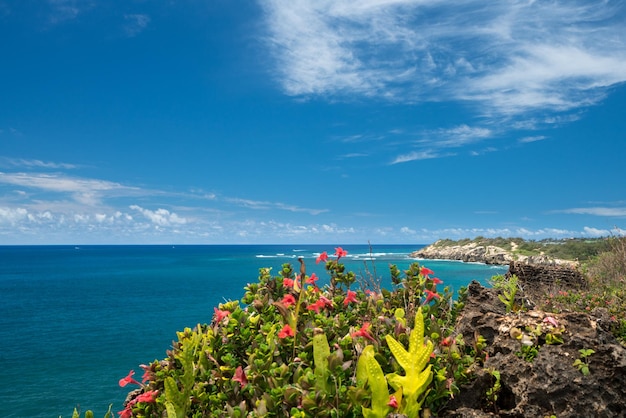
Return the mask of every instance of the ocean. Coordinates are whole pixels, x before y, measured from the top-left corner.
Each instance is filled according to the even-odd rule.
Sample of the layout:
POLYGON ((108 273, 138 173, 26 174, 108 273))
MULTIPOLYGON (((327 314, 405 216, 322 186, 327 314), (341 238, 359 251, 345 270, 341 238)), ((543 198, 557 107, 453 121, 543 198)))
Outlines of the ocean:
MULTIPOLYGON (((252 245, 156 246, 0 246, 0 365, 0 404, 3 408, 2 417, 69 418, 77 405, 83 411, 93 409, 96 418, 102 417, 111 403, 115 412, 120 411, 129 389, 118 387, 118 381, 132 370, 142 375, 138 365, 164 358, 178 330, 211 321, 214 307, 222 301, 241 299, 245 284, 257 281, 259 268, 270 267, 276 275, 283 263, 297 264, 297 257, 304 257, 308 273, 317 272, 321 284, 328 277, 322 265, 315 265, 315 259, 320 252, 334 253, 333 245, 252 245)), ((415 261, 407 256, 422 245, 349 245, 342 247, 349 252, 344 260, 346 267, 361 275, 374 274, 381 279, 384 287, 390 288, 388 264, 393 263, 403 270, 415 261)), ((474 280, 484 283, 492 276, 506 272, 507 267, 434 260, 417 260, 435 272, 436 276, 456 290, 474 280)))

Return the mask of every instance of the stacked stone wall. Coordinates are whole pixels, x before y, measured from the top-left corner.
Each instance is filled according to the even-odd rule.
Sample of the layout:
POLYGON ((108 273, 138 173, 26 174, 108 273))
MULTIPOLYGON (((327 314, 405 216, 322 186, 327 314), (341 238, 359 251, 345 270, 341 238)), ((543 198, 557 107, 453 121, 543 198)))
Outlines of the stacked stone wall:
POLYGON ((548 265, 535 265, 512 261, 509 265, 509 269, 506 276, 516 275, 522 283, 526 283, 536 288, 556 287, 563 288, 575 288, 579 289, 585 287, 586 284, 582 274, 578 269, 566 266, 548 265))

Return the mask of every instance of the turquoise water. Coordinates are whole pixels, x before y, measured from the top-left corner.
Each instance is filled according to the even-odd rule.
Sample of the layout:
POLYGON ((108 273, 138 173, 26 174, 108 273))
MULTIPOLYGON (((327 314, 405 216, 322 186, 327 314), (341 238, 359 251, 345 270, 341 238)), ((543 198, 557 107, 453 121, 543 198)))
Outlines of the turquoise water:
MULTIPOLYGON (((214 306, 225 300, 240 299, 246 284, 257 280, 259 267, 271 267, 276 273, 284 262, 297 263, 298 256, 305 259, 308 273, 316 272, 323 279, 327 277, 322 265, 315 265, 315 258, 322 251, 334 252, 334 246, 261 246, 0 246, 0 365, 0 403, 3 417, 70 417, 74 407, 80 405, 83 410, 92 409, 100 418, 112 402, 114 411, 120 411, 129 388, 120 388, 116 382, 133 368, 140 376, 139 364, 163 358, 178 330, 211 321, 214 306)), ((359 274, 377 273, 385 287, 390 287, 388 264, 393 263, 404 269, 413 261, 407 255, 422 246, 391 245, 370 247, 365 246, 343 246, 350 253, 345 259, 346 266, 359 274)), ((435 271, 436 275, 455 290, 475 279, 484 283, 491 276, 505 272, 507 268, 455 262, 424 260, 423 264, 435 271)))

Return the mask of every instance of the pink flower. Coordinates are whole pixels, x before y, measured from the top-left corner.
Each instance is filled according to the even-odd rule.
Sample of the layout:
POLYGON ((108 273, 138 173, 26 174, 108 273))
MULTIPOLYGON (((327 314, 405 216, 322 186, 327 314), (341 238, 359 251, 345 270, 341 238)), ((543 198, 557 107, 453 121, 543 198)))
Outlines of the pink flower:
POLYGON ((422 276, 426 276, 434 274, 434 273, 431 269, 424 267, 422 267, 420 271, 420 273, 422 276))
POLYGON ((558 327, 558 323, 556 319, 555 318, 551 316, 547 316, 547 317, 543 319, 543 322, 551 325, 555 327, 558 327))
POLYGON ((423 291, 425 292, 427 296, 425 302, 424 302, 425 304, 429 303, 432 299, 436 298, 439 299, 440 297, 441 296, 437 293, 426 289, 423 291))
POLYGON ((137 396, 134 400, 136 402, 141 402, 148 403, 155 402, 156 399, 158 395, 158 391, 156 390, 151 390, 153 391, 148 391, 141 394, 137 396))
POLYGON ((338 262, 341 257, 345 257, 348 253, 341 247, 336 247, 335 250, 335 256, 337 256, 337 260, 338 262))
POLYGON ((317 313, 319 313, 321 309, 322 309, 326 306, 325 302, 320 299, 315 302, 307 306, 307 309, 310 310, 314 311, 317 313))
POLYGON ((241 366, 238 366, 235 372, 235 374, 232 380, 239 383, 241 387, 245 386, 248 383, 247 378, 243 369, 241 366))
POLYGON ((347 291, 347 295, 345 298, 343 302, 344 307, 347 307, 350 302, 357 302, 356 296, 356 292, 354 292, 349 290, 347 291))
POLYGON ((133 378, 132 377, 135 373, 132 369, 127 376, 119 380, 119 385, 120 387, 124 387, 128 384, 130 383, 135 384, 141 386, 141 384, 133 378))
POLYGON ((296 304, 296 300, 294 296, 290 294, 285 294, 282 300, 282 302, 283 304, 288 307, 296 304))
POLYGON ((294 331, 289 324, 286 324, 278 334, 278 337, 282 339, 286 338, 287 337, 291 337, 295 336, 294 331))
POLYGON ((294 280, 289 278, 284 278, 283 281, 283 285, 289 287, 293 287, 294 285, 294 280))
POLYGON ((318 264, 320 262, 326 262, 328 258, 328 255, 326 251, 323 251, 316 259, 316 264, 318 264))
POLYGON ((315 285, 317 280, 319 280, 319 277, 314 273, 312 273, 311 276, 306 279, 305 283, 310 284, 311 284, 315 285))
POLYGON ((229 315, 230 315, 231 312, 227 310, 221 310, 217 308, 214 308, 214 312, 215 314, 216 320, 218 323, 220 322, 229 315))
POLYGON ((394 395, 390 395, 389 401, 387 405, 388 406, 393 407, 391 408, 397 409, 399 405, 398 406, 398 402, 395 396, 394 395))
POLYGON ((360 329, 356 331, 351 334, 352 337, 363 337, 373 342, 376 342, 375 338, 369 333, 370 324, 369 322, 365 322, 360 329))

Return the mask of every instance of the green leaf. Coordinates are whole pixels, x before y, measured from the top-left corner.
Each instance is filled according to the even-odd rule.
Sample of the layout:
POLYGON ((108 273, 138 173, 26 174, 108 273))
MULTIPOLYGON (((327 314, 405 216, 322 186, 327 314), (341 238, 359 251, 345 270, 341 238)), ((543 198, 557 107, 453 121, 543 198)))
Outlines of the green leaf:
POLYGON ((170 402, 169 401, 165 403, 167 415, 167 418, 178 418, 178 415, 177 415, 175 406, 170 402))
POLYGON ((314 371, 316 379, 315 385, 317 390, 320 390, 329 393, 329 386, 328 377, 331 375, 328 367, 328 359, 330 356, 330 349, 326 335, 322 333, 320 333, 313 336, 313 352, 315 369, 314 371))
POLYGON ((381 367, 375 357, 374 347, 368 344, 364 349, 359 358, 357 365, 357 382, 366 380, 371 392, 371 408, 362 407, 362 411, 365 418, 384 418, 391 409, 388 405, 389 397, 388 385, 381 367), (359 372, 361 376, 358 376, 359 372))
POLYGON ((111 418, 112 416, 112 411, 111 413, 112 405, 113 404, 110 404, 107 411, 104 416, 104 418, 111 418))

